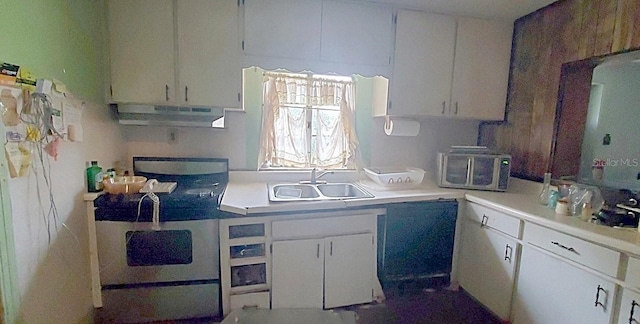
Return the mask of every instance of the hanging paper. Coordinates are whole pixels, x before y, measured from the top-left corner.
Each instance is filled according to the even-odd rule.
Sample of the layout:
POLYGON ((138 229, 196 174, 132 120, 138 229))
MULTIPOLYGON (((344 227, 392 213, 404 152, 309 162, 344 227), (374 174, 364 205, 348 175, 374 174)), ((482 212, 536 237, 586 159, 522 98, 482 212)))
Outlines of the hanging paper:
POLYGON ((22 177, 28 175, 29 168, 32 160, 32 157, 28 150, 19 143, 11 142, 5 144, 5 152, 8 163, 8 167, 11 178, 22 177))
POLYGON ((4 63, 0 62, 0 85, 4 85, 13 86, 16 84, 16 80, 18 73, 19 67, 20 66, 7 63, 4 63))
POLYGON ((73 142, 83 142, 83 131, 81 123, 82 112, 85 104, 78 100, 67 98, 63 104, 63 118, 64 128, 66 129, 67 139, 73 142))

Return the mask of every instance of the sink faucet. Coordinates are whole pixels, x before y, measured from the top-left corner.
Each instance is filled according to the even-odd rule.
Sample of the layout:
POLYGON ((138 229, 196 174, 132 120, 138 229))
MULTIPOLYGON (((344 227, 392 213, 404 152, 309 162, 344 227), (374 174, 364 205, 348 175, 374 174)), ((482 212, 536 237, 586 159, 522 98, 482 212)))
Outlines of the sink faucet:
POLYGON ((333 172, 332 170, 328 171, 323 171, 319 174, 316 173, 319 171, 315 166, 311 171, 311 175, 309 183, 313 184, 322 183, 326 183, 326 181, 318 181, 318 179, 327 174, 333 174, 333 172))

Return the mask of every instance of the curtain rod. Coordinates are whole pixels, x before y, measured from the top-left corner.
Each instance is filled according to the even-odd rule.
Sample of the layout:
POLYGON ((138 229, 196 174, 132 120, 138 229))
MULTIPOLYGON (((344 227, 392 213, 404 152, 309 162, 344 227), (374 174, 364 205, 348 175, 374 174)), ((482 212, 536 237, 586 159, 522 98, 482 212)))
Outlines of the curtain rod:
POLYGON ((311 75, 304 77, 295 75, 287 74, 289 73, 269 72, 265 71, 262 76, 278 77, 294 79, 307 80, 312 79, 310 80, 317 81, 324 81, 337 83, 344 84, 352 84, 355 82, 352 80, 347 81, 343 80, 339 80, 327 78, 318 77, 314 77, 311 75))

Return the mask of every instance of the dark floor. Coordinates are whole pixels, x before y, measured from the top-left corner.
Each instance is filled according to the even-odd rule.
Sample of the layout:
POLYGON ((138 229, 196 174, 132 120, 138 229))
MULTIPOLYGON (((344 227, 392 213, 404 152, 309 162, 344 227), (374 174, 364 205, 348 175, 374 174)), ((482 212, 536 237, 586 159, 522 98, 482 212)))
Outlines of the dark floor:
POLYGON ((452 323, 461 324, 467 323, 480 324, 501 324, 501 320, 497 318, 472 299, 467 293, 461 290, 455 291, 444 289, 426 289, 422 290, 401 293, 384 290, 387 298, 384 302, 358 306, 349 308, 358 314, 358 324, 396 323, 401 324, 433 323, 442 324, 452 323))
MULTIPOLYGON (((334 311, 348 310, 357 312, 357 324, 423 324, 427 323, 440 324, 500 324, 504 323, 489 312, 461 289, 453 290, 445 288, 427 289, 408 287, 388 287, 384 289, 386 298, 383 302, 339 308, 334 311)), ((211 320, 200 319, 195 320, 165 321, 156 323, 175 323, 184 324, 199 323, 204 324, 219 323, 211 320)))

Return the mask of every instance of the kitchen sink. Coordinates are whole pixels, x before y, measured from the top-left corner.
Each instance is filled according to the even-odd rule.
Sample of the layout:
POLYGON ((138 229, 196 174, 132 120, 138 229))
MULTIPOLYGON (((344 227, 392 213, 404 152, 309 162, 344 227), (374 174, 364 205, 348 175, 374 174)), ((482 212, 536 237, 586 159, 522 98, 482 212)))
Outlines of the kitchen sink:
POLYGON ((329 184, 319 184, 315 186, 324 196, 331 197, 361 198, 372 197, 372 195, 360 188, 351 183, 333 183, 329 184))
POLYGON ((287 183, 268 183, 269 200, 273 202, 312 201, 345 199, 364 198, 370 198, 374 196, 369 193, 355 184, 351 183, 333 183, 311 184, 287 183))

